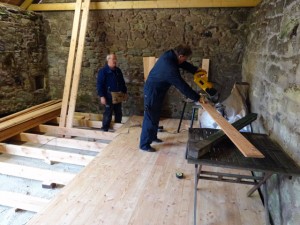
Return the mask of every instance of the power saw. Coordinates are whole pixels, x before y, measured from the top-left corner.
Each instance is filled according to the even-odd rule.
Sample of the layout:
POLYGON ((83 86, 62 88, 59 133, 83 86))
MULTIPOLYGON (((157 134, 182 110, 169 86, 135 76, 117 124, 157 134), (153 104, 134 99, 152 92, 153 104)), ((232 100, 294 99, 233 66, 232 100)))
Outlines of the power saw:
POLYGON ((207 73, 205 70, 201 69, 194 74, 194 82, 209 96, 207 96, 211 101, 215 103, 218 101, 219 95, 218 91, 214 88, 213 89, 213 85, 210 81, 209 83, 207 73))

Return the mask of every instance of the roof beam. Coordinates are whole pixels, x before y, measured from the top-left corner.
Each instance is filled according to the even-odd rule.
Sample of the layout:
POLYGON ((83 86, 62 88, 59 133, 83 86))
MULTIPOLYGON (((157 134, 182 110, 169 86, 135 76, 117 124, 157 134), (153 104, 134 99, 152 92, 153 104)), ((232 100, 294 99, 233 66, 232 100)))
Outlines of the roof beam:
MULTIPOLYGON (((90 10, 120 9, 144 9, 167 8, 197 8, 220 7, 254 7, 259 4, 262 0, 209 0, 205 1, 193 0, 164 0, 160 1, 159 0, 155 1, 127 1, 93 2, 90 3, 90 10)), ((31 4, 28 9, 34 11, 62 11, 75 10, 75 3, 46 3, 44 4, 31 4)))
POLYGON ((20 8, 25 10, 32 4, 33 0, 26 0, 21 4, 20 8))

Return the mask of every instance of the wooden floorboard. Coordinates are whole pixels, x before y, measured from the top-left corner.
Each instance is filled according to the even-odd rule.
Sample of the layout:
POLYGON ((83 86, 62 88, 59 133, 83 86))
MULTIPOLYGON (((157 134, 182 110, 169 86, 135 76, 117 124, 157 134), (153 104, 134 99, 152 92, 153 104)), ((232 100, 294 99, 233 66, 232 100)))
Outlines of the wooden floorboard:
MULTIPOLYGON (((138 149, 139 137, 142 129, 136 125, 141 124, 141 117, 134 117, 118 131, 118 136, 91 161, 89 165, 85 168, 41 211, 29 221, 28 225, 64 224, 81 225, 85 224, 94 225, 104 224, 109 225, 141 225, 148 224, 193 225, 193 208, 194 166, 187 163, 184 157, 188 132, 184 131, 176 135, 179 120, 172 120, 168 119, 161 121, 160 125, 163 125, 167 132, 159 133, 159 138, 163 139, 164 143, 152 145, 159 150, 155 153, 142 152, 138 149), (185 175, 185 179, 178 180, 175 175, 176 171, 182 171, 185 175), (128 129, 130 124, 134 127, 128 129)), ((249 199, 246 194, 250 186, 238 184, 232 184, 200 180, 198 195, 198 224, 243 225, 264 224, 264 211, 258 193, 249 199)), ((185 127, 183 123, 182 129, 185 127)))

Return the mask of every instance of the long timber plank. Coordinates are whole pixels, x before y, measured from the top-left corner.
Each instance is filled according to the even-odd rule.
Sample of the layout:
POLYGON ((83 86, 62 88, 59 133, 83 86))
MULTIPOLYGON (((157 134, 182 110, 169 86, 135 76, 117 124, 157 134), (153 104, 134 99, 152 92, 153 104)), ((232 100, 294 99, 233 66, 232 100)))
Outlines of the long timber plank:
POLYGON ((14 208, 21 209, 34 212, 38 212, 46 206, 49 201, 49 200, 36 197, 30 196, 23 194, 13 192, 1 191, 0 192, 0 205, 2 205, 14 208))
POLYGON ((43 145, 47 144, 48 145, 58 146, 60 147, 77 148, 77 149, 90 151, 99 152, 105 147, 109 144, 103 143, 95 142, 80 140, 65 138, 61 138, 53 136, 42 135, 27 133, 20 133, 12 138, 12 140, 42 144, 43 145))
POLYGON ((29 121, 33 119, 38 118, 43 115, 60 109, 61 107, 61 102, 57 103, 47 107, 35 110, 34 111, 23 114, 11 119, 0 123, 0 131, 10 128, 19 124, 22 123, 29 121))
POLYGON ((246 157, 260 158, 264 158, 263 154, 253 145, 237 130, 221 115, 217 112, 215 108, 213 107, 208 103, 201 103, 201 105, 216 122, 221 128, 231 141, 235 144, 242 154, 246 157))
POLYGON ((112 140, 118 135, 117 133, 105 132, 100 131, 83 129, 73 128, 69 128, 53 126, 45 125, 39 125, 39 126, 33 129, 33 131, 37 131, 45 133, 51 133, 60 135, 73 136, 90 138, 108 140, 112 140))
POLYGON ((61 113, 59 126, 61 127, 65 127, 66 123, 67 114, 70 95, 71 83, 72 82, 74 65, 76 49, 78 33, 80 22, 81 7, 82 3, 83 0, 76 0, 74 16, 72 30, 70 47, 67 66, 66 73, 63 96, 61 113))
POLYGON ((40 116, 27 121, 16 125, 8 129, 6 129, 2 131, 0 131, 0 141, 2 141, 14 136, 22 132, 37 126, 42 123, 46 122, 55 118, 60 114, 60 109, 57 109, 57 110, 41 115, 40 116))
POLYGON ((93 156, 90 156, 74 153, 61 152, 52 150, 47 150, 40 148, 24 146, 20 146, 16 145, 0 143, 0 152, 8 154, 21 156, 33 158, 40 159, 52 162, 59 162, 72 164, 85 166, 91 162, 94 158, 93 156))
POLYGON ((36 180, 49 183, 54 183, 64 185, 68 184, 75 176, 76 174, 69 173, 63 172, 59 172, 31 167, 18 165, 9 163, 0 162, 0 174, 3 174, 18 177, 29 179, 36 180))
MULTIPOLYGON (((158 151, 154 153, 140 151, 138 147, 141 127, 131 127, 127 133, 123 132, 115 139, 87 166, 40 212, 29 221, 26 225, 61 225, 65 224, 80 225, 84 224, 95 225, 103 224, 108 225, 114 225, 118 224, 127 225, 155 224, 193 225, 193 211, 194 165, 188 163, 184 157, 187 139, 187 132, 173 133, 170 131, 176 131, 178 126, 178 120, 167 120, 159 121, 168 132, 159 133, 158 137, 162 139, 163 143, 153 145, 158 151), (175 175, 179 171, 185 174, 185 179, 177 179, 175 175)), ((240 221, 247 221, 242 217, 255 216, 255 224, 264 224, 264 209, 257 194, 250 198, 246 197, 249 186, 245 185, 218 182, 218 187, 214 181, 200 181, 198 203, 199 224, 241 224, 240 221), (243 201, 242 208, 238 208, 236 201, 243 201), (240 185, 241 188, 237 190, 233 188, 240 185), (219 218, 218 214, 222 214, 222 219, 219 218)), ((134 123, 141 122, 142 118, 134 116, 134 123)), ((254 225, 251 222, 242 225, 254 225)), ((182 122, 188 125, 188 120, 182 122)))
POLYGON ((73 77, 70 95, 69 101, 68 106, 69 104, 65 127, 71 128, 73 125, 72 123, 75 110, 77 95, 79 83, 81 72, 82 59, 83 55, 85 39, 87 26, 88 18, 89 14, 90 0, 85 0, 82 4, 82 15, 80 23, 80 28, 79 33, 78 44, 76 54, 73 77))
POLYGON ((61 102, 61 100, 52 100, 35 106, 33 106, 24 110, 18 112, 7 116, 6 117, 0 118, 0 123, 2 123, 3 122, 11 119, 26 113, 31 112, 38 109, 48 106, 61 102))

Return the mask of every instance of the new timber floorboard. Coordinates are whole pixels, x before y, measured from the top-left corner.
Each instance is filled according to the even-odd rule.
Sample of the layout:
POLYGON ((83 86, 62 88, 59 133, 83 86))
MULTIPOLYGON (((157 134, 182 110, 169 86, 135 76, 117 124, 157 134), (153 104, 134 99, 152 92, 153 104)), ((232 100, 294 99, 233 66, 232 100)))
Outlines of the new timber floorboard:
MULTIPOLYGON (((97 225, 101 224, 110 225, 154 225, 158 224, 173 225, 193 225, 193 211, 194 165, 188 164, 184 157, 187 139, 187 129, 177 133, 179 120, 167 119, 159 121, 166 131, 157 134, 165 142, 153 145, 158 151, 154 153, 140 151, 138 147, 141 128, 142 117, 134 116, 116 133, 120 134, 94 158, 57 196, 53 198, 47 206, 30 220, 26 225, 63 225, 97 225), (177 179, 175 174, 178 170, 185 174, 185 179, 177 179)), ((246 194, 251 186, 211 181, 200 180, 198 188, 198 224, 233 225, 257 225, 264 224, 264 210, 257 192, 250 199, 246 194)), ((187 125, 190 121, 184 121, 187 125)))

